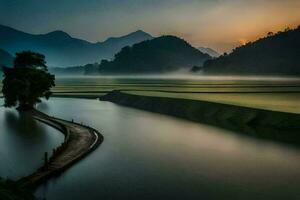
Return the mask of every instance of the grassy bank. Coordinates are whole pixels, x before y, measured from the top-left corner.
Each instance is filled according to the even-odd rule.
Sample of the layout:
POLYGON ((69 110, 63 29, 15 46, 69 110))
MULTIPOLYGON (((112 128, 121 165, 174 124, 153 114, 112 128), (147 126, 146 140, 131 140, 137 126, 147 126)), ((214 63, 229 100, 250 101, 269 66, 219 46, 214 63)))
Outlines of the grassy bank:
POLYGON ((272 111, 245 107, 205 101, 175 98, 159 97, 135 95, 117 91, 114 91, 100 98, 101 100, 110 101, 122 105, 136 108, 158 113, 165 114, 190 120, 208 124, 224 128, 259 138, 272 140, 295 145, 300 146, 300 115, 298 114, 272 111))
POLYGON ((300 114, 300 93, 275 93, 273 92, 267 93, 217 93, 219 92, 213 93, 183 93, 163 92, 159 92, 155 91, 151 92, 143 91, 124 91, 125 93, 143 96, 158 97, 176 98, 183 99, 195 100, 206 101, 225 104, 240 106, 254 108, 283 112, 296 113, 300 114))

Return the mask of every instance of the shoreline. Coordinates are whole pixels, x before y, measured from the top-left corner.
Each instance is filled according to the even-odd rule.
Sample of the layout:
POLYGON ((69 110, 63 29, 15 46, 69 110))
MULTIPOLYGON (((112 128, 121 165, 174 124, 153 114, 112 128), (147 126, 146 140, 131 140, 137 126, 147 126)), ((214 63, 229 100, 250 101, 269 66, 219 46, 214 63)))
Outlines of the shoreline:
POLYGON ((181 99, 162 97, 145 96, 125 93, 121 91, 114 91, 99 98, 102 101, 109 101, 120 105, 147 111, 176 117, 200 123, 202 123, 230 130, 239 134, 247 135, 247 136, 291 145, 300 148, 300 137, 299 133, 300 129, 300 114, 289 113, 253 108, 205 101, 197 100, 181 99))
POLYGON ((36 110, 32 110, 31 113, 35 119, 52 127, 62 132, 65 136, 64 142, 58 147, 54 148, 52 154, 44 165, 31 174, 27 176, 23 177, 16 181, 20 188, 29 189, 34 189, 40 184, 48 180, 49 178, 60 175, 61 173, 74 164, 85 157, 99 146, 103 141, 103 136, 100 132, 95 129, 91 127, 74 122, 69 121, 50 116, 46 114, 36 110))

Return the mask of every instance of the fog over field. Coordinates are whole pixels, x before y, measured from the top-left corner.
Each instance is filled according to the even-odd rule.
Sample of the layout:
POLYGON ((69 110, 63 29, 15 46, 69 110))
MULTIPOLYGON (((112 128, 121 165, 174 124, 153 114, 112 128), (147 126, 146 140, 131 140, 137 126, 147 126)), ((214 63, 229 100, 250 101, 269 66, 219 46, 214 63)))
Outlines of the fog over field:
POLYGON ((300 200, 300 0, 72 0, 0 0, 0 200, 200 200, 300 200))

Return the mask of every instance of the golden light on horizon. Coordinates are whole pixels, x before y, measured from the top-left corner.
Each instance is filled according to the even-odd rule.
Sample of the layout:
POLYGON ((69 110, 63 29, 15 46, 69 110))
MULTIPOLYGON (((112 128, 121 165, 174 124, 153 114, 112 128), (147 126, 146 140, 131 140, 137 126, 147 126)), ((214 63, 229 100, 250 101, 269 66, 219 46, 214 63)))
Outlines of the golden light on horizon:
MULTIPOLYGON (((61 0, 67 2, 59 7, 51 1, 38 1, 30 0, 33 2, 17 1, 5 1, 12 2, 13 6, 8 3, 0 6, 0 24, 5 24, 26 32, 39 34, 53 31, 54 30, 62 30, 70 34, 74 37, 93 42, 103 41, 110 37, 122 36, 133 32, 140 29, 156 37, 162 35, 174 35, 183 38, 194 46, 199 47, 203 46, 212 48, 221 53, 226 52, 230 52, 233 48, 266 36, 268 32, 276 33, 283 30, 287 27, 297 27, 300 23, 300 0, 187 0, 183 1, 179 0, 171 0, 157 1, 142 0, 136 1, 132 0, 114 1, 93 1, 93 3, 71 3, 67 0, 61 0), (67 7, 70 12, 64 12, 67 7)), ((79 0, 72 0, 80 2, 79 0)))
POLYGON ((247 39, 242 39, 244 38, 238 40, 241 45, 245 45, 249 42, 248 41, 247 39))

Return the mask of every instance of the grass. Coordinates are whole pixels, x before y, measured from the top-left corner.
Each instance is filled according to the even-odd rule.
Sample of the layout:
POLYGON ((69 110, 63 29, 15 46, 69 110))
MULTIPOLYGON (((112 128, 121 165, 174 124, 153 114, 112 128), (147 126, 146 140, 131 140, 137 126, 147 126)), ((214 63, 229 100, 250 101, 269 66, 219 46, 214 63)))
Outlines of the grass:
POLYGON ((192 79, 170 79, 148 78, 135 78, 95 77, 57 77, 56 82, 56 87, 52 89, 54 96, 65 97, 97 98, 115 90, 120 90, 127 93, 137 95, 163 97, 186 99, 207 101, 256 108, 285 112, 297 113, 300 114, 300 79, 275 79, 271 78, 261 79, 254 78, 242 80, 231 78, 224 79, 220 78, 192 79))
POLYGON ((157 97, 163 97, 184 99, 197 100, 213 102, 234 105, 255 108, 285 112, 296 113, 300 114, 300 93, 183 93, 161 92, 134 91, 124 91, 127 93, 137 95, 157 97))
POLYGON ((203 80, 195 79, 168 79, 118 78, 105 78, 94 77, 90 78, 62 78, 57 80, 57 85, 53 90, 54 94, 59 96, 72 97, 77 96, 81 97, 96 98, 114 90, 120 90, 127 93, 146 96, 150 96, 176 98, 207 101, 235 105, 257 108, 278 111, 296 113, 300 113, 300 81, 297 79, 260 79, 240 80, 230 79, 226 80, 222 79, 207 79, 203 80))

